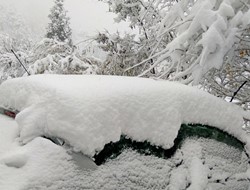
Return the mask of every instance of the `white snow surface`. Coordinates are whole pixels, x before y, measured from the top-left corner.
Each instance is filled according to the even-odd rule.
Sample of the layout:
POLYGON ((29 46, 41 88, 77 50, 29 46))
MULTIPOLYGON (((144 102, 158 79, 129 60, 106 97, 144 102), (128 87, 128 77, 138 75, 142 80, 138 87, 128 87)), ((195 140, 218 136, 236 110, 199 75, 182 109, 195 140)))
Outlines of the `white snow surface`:
POLYGON ((97 152, 103 149, 104 145, 112 141, 114 142, 120 139, 121 134, 126 135, 137 141, 148 141, 155 145, 160 146, 167 149, 173 146, 174 140, 182 123, 195 123, 204 124, 216 127, 231 134, 246 144, 247 151, 250 152, 250 138, 242 128, 243 124, 243 117, 250 118, 249 113, 245 112, 239 107, 224 101, 200 90, 173 82, 161 81, 150 79, 127 77, 88 75, 36 75, 27 77, 12 79, 1 84, 0 89, 0 106, 8 108, 14 108, 20 111, 16 118, 19 127, 20 135, 20 140, 25 143, 32 141, 34 138, 45 135, 63 138, 69 144, 73 147, 75 151, 80 151, 87 155, 92 156, 97 152))

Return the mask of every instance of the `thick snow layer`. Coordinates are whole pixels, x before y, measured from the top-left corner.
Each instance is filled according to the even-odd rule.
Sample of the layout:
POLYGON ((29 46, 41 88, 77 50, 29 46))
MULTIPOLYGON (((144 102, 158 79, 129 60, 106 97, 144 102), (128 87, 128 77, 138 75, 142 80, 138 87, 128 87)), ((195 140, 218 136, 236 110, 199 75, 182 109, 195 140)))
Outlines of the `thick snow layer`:
POLYGON ((103 148, 106 143, 119 140, 121 134, 124 134, 138 141, 142 141, 146 140, 154 144, 167 148, 171 147, 180 127, 181 123, 199 123, 217 127, 233 135, 245 143, 250 151, 250 138, 242 128, 243 122, 243 116, 250 118, 249 114, 245 112, 240 108, 232 104, 223 101, 215 97, 197 89, 176 83, 149 79, 126 77, 104 76, 86 76, 80 75, 76 76, 68 75, 38 75, 22 78, 9 80, 3 83, 0 87, 0 106, 15 108, 20 111, 16 119, 20 128, 20 138, 25 144, 36 137, 44 135, 59 137, 65 139, 76 151, 80 151, 87 155, 92 156, 103 148))
POLYGON ((17 147, 8 152, 0 156, 0 190, 17 190, 32 189, 36 189, 35 187, 31 188, 24 188, 29 184, 34 183, 38 181, 46 186, 50 186, 52 184, 59 183, 63 179, 70 179, 76 176, 77 168, 72 161, 70 156, 63 147, 58 146, 46 139, 40 137, 35 139, 26 145, 17 147))
POLYGON ((187 189, 190 190, 198 190, 205 189, 205 188, 207 185, 208 181, 208 177, 207 172, 208 174, 208 168, 205 167, 200 159, 196 157, 195 156, 192 160, 190 168, 191 186, 187 189))
MULTIPOLYGON (((11 173, 11 168, 6 166, 1 168, 5 170, 4 174, 13 175, 12 180, 16 187, 19 183, 19 189, 26 190, 34 189, 39 190, 79 190, 86 189, 93 190, 132 189, 136 190, 163 189, 175 190, 184 189, 196 189, 201 190, 205 189, 222 190, 237 189, 247 190, 249 186, 249 181, 245 178, 248 174, 247 169, 247 159, 243 163, 238 161, 246 156, 234 157, 231 163, 226 157, 220 156, 214 157, 213 154, 217 155, 216 151, 218 147, 223 152, 234 155, 244 153, 238 149, 230 147, 222 143, 209 139, 188 139, 172 158, 167 160, 150 155, 142 155, 130 149, 125 150, 116 158, 110 160, 103 165, 99 166, 96 170, 86 171, 78 171, 63 152, 63 148, 52 143, 46 139, 41 138, 37 138, 24 146, 29 158, 25 166, 11 173), (207 147, 216 152, 207 152, 207 147), (236 179, 233 175, 235 174, 241 175, 236 179), (193 151, 194 146, 196 149, 201 151, 193 151), (15 177, 20 180, 14 180, 15 177), (216 181, 221 180, 221 182, 216 181)), ((6 179, 5 175, 0 172, 1 179, 6 179)), ((10 189, 5 186, 5 188, 0 189, 10 189)))
POLYGON ((0 155, 4 152, 5 152, 12 148, 16 146, 17 142, 13 140, 16 138, 17 138, 19 132, 18 130, 18 126, 16 122, 15 121, 14 123, 12 118, 9 118, 0 114, 0 149, 0 155))
POLYGON ((109 161, 93 170, 80 170, 65 147, 58 146, 47 139, 39 137, 31 141, 25 145, 21 145, 15 140, 18 136, 18 128, 15 121, 5 116, 0 116, 0 139, 3 144, 0 148, 0 190, 7 190, 73 190, 88 189, 92 190, 129 189, 166 189, 173 190, 200 187, 199 189, 211 189, 216 190, 227 189, 248 189, 250 172, 246 153, 238 149, 217 141, 209 139, 196 138, 186 139, 180 148, 173 157, 167 160, 150 155, 146 156, 138 153, 130 149, 124 150, 122 154, 115 159, 109 161), (203 170, 209 167, 209 171, 203 170), (209 176, 208 181, 204 180, 209 176))

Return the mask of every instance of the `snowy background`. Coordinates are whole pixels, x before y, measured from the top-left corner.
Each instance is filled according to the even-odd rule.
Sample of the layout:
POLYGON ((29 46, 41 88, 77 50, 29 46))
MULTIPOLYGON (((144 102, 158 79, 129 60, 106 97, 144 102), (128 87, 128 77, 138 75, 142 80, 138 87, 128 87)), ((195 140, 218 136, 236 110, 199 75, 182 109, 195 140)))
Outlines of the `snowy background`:
POLYGON ((249 190, 250 178, 249 160, 250 148, 250 6, 249 0, 169 0, 165 1, 157 0, 24 0, 0 0, 0 113, 6 113, 6 109, 18 112, 15 120, 0 114, 0 188, 5 190, 66 189, 125 189, 129 187, 136 189, 202 190, 209 189, 240 189, 249 190), (98 167, 93 162, 94 156, 102 150, 106 144, 118 141, 124 135, 138 142, 147 141, 153 145, 168 149, 172 147, 182 124, 198 124, 216 127, 241 141, 244 146, 240 149, 209 139, 198 139, 188 138, 170 159, 162 159, 147 155, 141 155, 133 150, 127 149, 119 156, 98 167), (82 170, 79 161, 89 169, 82 170), (64 143, 54 144, 52 138, 64 143))
MULTIPOLYGON (((109 9, 107 4, 104 3, 97 0, 65 0, 65 7, 67 11, 68 9, 68 14, 71 19, 71 26, 73 30, 73 35, 76 42, 80 41, 84 38, 86 38, 100 31, 108 30, 112 33, 114 33, 118 30, 123 32, 126 31, 132 31, 128 28, 128 24, 124 23, 117 24, 114 21, 115 14, 108 12, 109 9)), ((53 0, 7 0, 0 0, 0 5, 8 9, 13 10, 17 14, 24 18, 27 25, 37 36, 35 37, 40 37, 44 35, 46 27, 49 21, 48 15, 50 11, 50 9, 54 4, 53 0)))

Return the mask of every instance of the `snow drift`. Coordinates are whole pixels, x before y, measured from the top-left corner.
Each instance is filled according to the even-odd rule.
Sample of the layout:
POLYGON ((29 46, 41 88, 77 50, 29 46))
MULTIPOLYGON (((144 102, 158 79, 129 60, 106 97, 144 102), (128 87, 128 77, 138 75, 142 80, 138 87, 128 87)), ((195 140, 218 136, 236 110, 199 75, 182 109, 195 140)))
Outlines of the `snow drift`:
POLYGON ((8 108, 14 108, 20 111, 16 119, 20 128, 20 139, 26 143, 39 136, 50 136, 59 137, 65 139, 76 151, 80 151, 87 155, 92 156, 103 148, 106 143, 119 141, 121 134, 126 135, 137 141, 148 141, 155 145, 168 149, 172 146, 175 138, 182 123, 196 123, 214 126, 234 136, 246 144, 247 151, 250 151, 250 138, 242 128, 244 122, 243 117, 250 117, 248 113, 243 111, 240 107, 233 105, 195 88, 171 82, 148 79, 127 77, 106 76, 62 75, 37 75, 28 77, 9 80, 3 83, 0 87, 0 106, 8 108))

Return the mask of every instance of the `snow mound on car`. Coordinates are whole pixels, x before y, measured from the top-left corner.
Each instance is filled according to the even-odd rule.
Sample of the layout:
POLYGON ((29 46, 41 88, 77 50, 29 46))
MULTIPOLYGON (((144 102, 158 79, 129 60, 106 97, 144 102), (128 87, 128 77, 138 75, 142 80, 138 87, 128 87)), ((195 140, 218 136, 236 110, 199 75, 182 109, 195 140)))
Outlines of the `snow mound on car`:
POLYGON ((241 128, 243 124, 243 117, 250 116, 239 107, 221 100, 209 94, 195 88, 172 82, 130 77, 105 76, 41 75, 27 77, 9 80, 3 83, 0 87, 0 106, 14 108, 20 111, 16 119, 20 128, 20 139, 26 143, 39 136, 51 136, 63 138, 78 151, 90 156, 103 149, 104 145, 112 141, 118 141, 122 133, 137 141, 148 141, 155 145, 168 149, 172 146, 182 123, 195 123, 204 124, 216 127, 231 134, 243 142, 249 147, 250 141, 245 131, 241 128))

